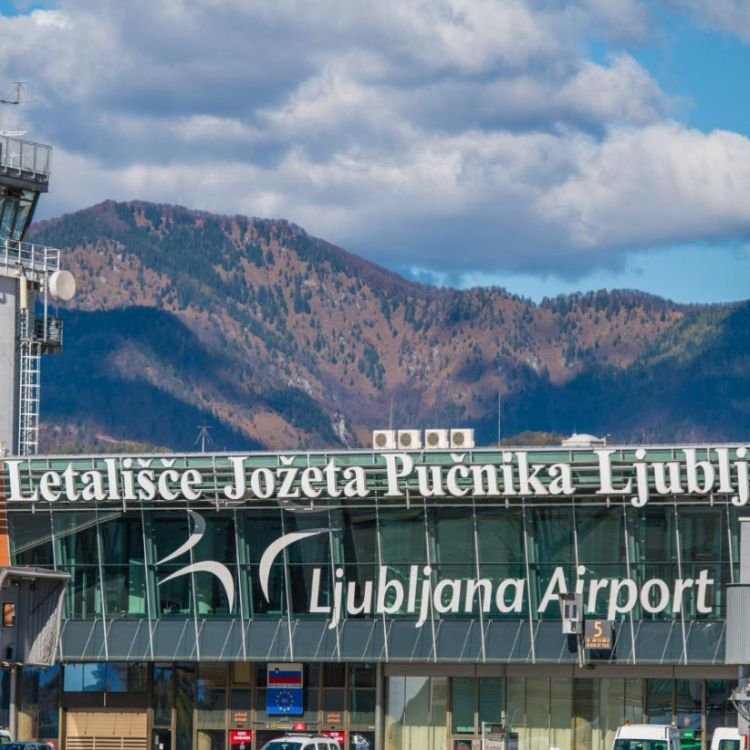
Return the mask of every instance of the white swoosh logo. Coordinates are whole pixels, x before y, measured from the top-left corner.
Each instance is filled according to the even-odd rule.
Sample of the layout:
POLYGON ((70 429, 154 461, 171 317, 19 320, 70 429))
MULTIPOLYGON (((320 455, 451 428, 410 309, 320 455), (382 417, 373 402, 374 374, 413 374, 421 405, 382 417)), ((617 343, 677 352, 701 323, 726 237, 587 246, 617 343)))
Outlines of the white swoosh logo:
MULTIPOLYGON (((215 561, 203 561, 190 564, 172 573, 165 578, 157 582, 157 586, 182 576, 198 572, 207 572, 217 577, 224 587, 229 606, 229 613, 233 611, 234 595, 234 581, 231 573, 225 565, 215 561)), ((185 553, 198 544, 205 534, 206 526, 206 520, 199 514, 191 510, 186 510, 193 522, 193 530, 187 541, 171 553, 154 564, 158 565, 167 562, 185 553)))
POLYGON ((204 561, 191 564, 180 569, 158 582, 159 585, 176 578, 193 573, 202 572, 207 572, 212 574, 218 578, 223 585, 227 596, 229 607, 229 612, 232 613, 234 598, 234 583, 233 578, 229 570, 223 564, 213 561, 204 561))
POLYGON ((192 533, 186 542, 181 546, 170 554, 155 563, 156 566, 171 560, 192 549, 202 538, 205 533, 206 525, 205 519, 199 514, 191 510, 186 510, 194 524, 192 533))
POLYGON ((261 587, 266 601, 270 601, 268 589, 270 570, 278 554, 284 549, 295 542, 306 538, 324 533, 329 533, 333 529, 325 528, 300 532, 294 532, 284 535, 276 540, 266 548, 261 558, 259 566, 259 575, 261 587))

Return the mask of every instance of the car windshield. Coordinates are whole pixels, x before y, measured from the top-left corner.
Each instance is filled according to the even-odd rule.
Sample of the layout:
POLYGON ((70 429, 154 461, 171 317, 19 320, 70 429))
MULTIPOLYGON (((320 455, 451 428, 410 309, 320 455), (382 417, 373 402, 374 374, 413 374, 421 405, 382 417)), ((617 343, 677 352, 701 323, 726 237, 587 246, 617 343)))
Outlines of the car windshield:
POLYGON ((265 745, 264 750, 300 750, 302 743, 300 740, 285 740, 277 739, 279 740, 274 740, 265 745))
POLYGON ((644 739, 635 738, 631 739, 616 739, 613 750, 668 750, 668 741, 665 739, 644 739))

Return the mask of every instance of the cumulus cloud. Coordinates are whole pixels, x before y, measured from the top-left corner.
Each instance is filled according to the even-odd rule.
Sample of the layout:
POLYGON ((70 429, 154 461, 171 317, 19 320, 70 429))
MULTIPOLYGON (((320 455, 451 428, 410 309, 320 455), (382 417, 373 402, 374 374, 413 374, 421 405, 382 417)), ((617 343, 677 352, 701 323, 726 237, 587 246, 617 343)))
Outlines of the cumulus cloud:
POLYGON ((632 248, 728 236, 748 231, 747 139, 735 134, 694 132, 671 120, 672 98, 619 42, 645 39, 649 32, 648 6, 637 0, 385 0, 381 2, 204 0, 118 1, 62 0, 58 8, 0 19, 0 34, 9 42, 0 49, 0 79, 26 78, 38 102, 24 110, 35 137, 55 146, 53 182, 42 209, 47 215, 80 208, 105 198, 154 200, 219 212, 288 218, 318 235, 390 266, 433 268, 443 273, 498 271, 580 273, 584 268, 615 263, 632 248), (612 56, 589 59, 580 51, 595 37, 616 48, 612 56))
POLYGON ((690 12, 707 26, 738 36, 746 42, 750 41, 750 5, 744 0, 666 0, 667 4, 673 8, 690 12))

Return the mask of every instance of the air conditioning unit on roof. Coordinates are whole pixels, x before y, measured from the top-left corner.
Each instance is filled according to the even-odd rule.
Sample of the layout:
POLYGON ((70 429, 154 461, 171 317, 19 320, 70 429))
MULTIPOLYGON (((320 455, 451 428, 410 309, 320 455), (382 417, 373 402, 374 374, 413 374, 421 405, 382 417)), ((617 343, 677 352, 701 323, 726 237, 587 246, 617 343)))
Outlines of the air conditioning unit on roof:
POLYGON ((389 430, 374 430, 372 434, 373 449, 378 450, 393 450, 397 449, 396 431, 388 429, 389 430))
POLYGON ((425 448, 432 450, 446 449, 450 448, 449 433, 447 429, 425 429, 425 448))
POLYGON ((419 450, 422 446, 421 434, 420 430, 410 429, 405 430, 398 430, 397 439, 398 448, 409 450, 419 450))
POLYGON ((450 447, 454 449, 470 449, 475 447, 474 430, 470 428, 462 428, 458 429, 450 429, 450 447))

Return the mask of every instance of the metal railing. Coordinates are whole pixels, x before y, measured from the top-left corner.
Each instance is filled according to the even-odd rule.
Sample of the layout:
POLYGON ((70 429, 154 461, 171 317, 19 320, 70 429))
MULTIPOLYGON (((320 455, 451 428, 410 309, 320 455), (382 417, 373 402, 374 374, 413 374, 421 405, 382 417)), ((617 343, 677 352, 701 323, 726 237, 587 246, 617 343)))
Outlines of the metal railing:
POLYGON ((51 273, 60 269, 60 250, 46 246, 6 239, 0 241, 0 273, 7 275, 14 273, 21 268, 25 271, 30 271, 36 273, 51 273))
POLYGON ((51 147, 43 144, 18 139, 10 136, 0 135, 0 168, 15 170, 19 173, 33 173, 39 175, 50 176, 50 165, 51 147))

